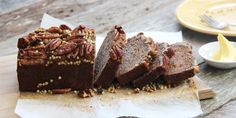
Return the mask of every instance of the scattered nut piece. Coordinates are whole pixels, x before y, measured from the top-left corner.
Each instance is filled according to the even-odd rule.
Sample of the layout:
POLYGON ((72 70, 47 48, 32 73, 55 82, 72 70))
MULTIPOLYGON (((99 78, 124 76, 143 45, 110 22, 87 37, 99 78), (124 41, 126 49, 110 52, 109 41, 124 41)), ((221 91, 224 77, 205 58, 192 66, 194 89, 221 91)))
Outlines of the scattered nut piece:
POLYGON ((52 92, 54 94, 62 94, 67 93, 71 91, 71 88, 67 88, 63 89, 53 89, 52 92))

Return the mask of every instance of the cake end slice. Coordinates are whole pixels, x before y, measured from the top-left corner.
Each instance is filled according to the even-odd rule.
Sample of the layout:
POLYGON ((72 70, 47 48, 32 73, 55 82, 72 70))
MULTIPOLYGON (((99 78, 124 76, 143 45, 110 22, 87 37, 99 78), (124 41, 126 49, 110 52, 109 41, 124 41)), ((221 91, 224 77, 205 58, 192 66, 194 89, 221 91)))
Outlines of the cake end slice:
POLYGON ((111 84, 115 77, 115 74, 117 70, 119 65, 122 63, 123 59, 124 51, 126 40, 126 35, 124 31, 121 26, 114 26, 114 28, 109 32, 108 33, 101 47, 98 52, 95 62, 95 81, 94 85, 98 87, 107 87, 111 84))

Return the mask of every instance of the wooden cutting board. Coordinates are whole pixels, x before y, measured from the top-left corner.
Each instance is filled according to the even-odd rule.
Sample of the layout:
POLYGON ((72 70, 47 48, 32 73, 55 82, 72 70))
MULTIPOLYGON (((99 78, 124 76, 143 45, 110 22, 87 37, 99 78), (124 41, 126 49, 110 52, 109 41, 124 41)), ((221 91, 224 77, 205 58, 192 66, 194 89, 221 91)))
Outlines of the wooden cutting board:
MULTIPOLYGON (((8 56, 5 56, 0 58, 0 96, 1 94, 0 100, 1 104, 0 106, 1 114, 0 116, 3 117, 18 117, 14 114, 14 110, 16 103, 16 101, 19 96, 18 85, 16 74, 16 59, 17 59, 16 55, 12 55, 8 56)), ((195 89, 194 91, 200 100, 209 98, 214 97, 215 94, 214 93, 211 88, 206 85, 202 80, 197 77, 190 78, 190 80, 194 83, 195 89)))

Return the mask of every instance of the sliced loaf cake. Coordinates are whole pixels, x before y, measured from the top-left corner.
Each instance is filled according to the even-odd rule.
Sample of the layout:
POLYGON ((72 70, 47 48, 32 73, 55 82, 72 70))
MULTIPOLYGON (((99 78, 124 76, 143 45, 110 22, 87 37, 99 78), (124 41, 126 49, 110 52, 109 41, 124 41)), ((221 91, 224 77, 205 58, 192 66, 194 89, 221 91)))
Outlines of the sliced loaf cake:
POLYGON ((116 77, 119 83, 123 85, 124 84, 128 83, 134 80, 138 77, 149 71, 150 67, 150 62, 151 64, 154 58, 155 58, 157 54, 157 50, 156 45, 151 38, 147 37, 145 37, 143 33, 139 33, 139 34, 133 37, 128 39, 127 42, 125 50, 124 59, 123 63, 120 65, 116 74, 116 77))
POLYGON ((122 63, 123 59, 124 51, 126 40, 126 35, 121 26, 115 26, 107 35, 101 47, 98 52, 95 62, 95 86, 100 87, 105 87, 110 86, 115 77, 115 74, 117 70, 119 65, 122 63))
POLYGON ((135 88, 140 88, 153 81, 157 79, 161 75, 165 72, 168 67, 169 63, 169 58, 171 58, 174 54, 173 50, 171 49, 167 43, 162 43, 158 44, 157 42, 157 46, 158 52, 157 56, 151 65, 150 71, 147 73, 146 73, 132 82, 135 88))
POLYGON ((179 43, 173 44, 170 46, 173 50, 175 54, 170 58, 169 65, 166 72, 164 73, 163 77, 165 81, 169 84, 173 84, 182 82, 182 81, 194 76, 196 72, 200 71, 199 70, 197 65, 196 64, 195 59, 193 56, 192 52, 192 48, 190 44, 183 42, 185 43, 179 43))

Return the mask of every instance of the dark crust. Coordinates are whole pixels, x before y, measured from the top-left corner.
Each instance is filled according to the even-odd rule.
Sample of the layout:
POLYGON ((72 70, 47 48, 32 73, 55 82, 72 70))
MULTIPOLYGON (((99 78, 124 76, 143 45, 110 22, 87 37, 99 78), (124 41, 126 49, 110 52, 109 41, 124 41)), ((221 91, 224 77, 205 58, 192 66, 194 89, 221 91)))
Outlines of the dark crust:
POLYGON ((18 39, 18 44, 19 52, 18 50, 17 69, 17 73, 20 91, 24 91, 48 90, 57 89, 70 88, 74 90, 83 90, 88 89, 93 87, 94 69, 95 45, 95 32, 94 30, 81 25, 72 30, 66 25, 62 25, 59 27, 52 27, 48 29, 39 28, 33 32, 22 38, 18 39), (49 83, 60 76, 61 79, 50 84, 49 83), (47 83, 43 87, 36 86, 43 83, 47 83))
POLYGON ((171 45, 171 47, 175 53, 175 55, 171 58, 170 59, 170 65, 167 70, 164 74, 163 77, 165 81, 169 84, 177 84, 189 78, 194 76, 195 74, 194 70, 195 64, 195 59, 192 54, 192 49, 191 45, 185 42, 183 43, 178 43, 171 45))
POLYGON ((114 28, 109 32, 108 32, 107 36, 104 41, 97 55, 98 55, 95 62, 95 81, 94 85, 98 87, 107 87, 111 84, 115 77, 115 74, 117 70, 119 65, 122 63, 126 39, 126 35, 121 26, 114 26, 114 28))
POLYGON ((147 72, 148 72, 149 68, 148 62, 147 64, 146 62, 141 64, 140 64, 127 73, 120 76, 119 77, 118 79, 117 77, 118 82, 122 85, 123 85, 134 80, 134 78, 137 78, 147 72))
POLYGON ((97 87, 109 87, 113 81, 115 77, 116 70, 117 70, 120 63, 116 61, 110 59, 102 71, 98 79, 95 81, 94 86, 97 87))
POLYGON ((163 43, 159 44, 157 42, 158 53, 156 58, 153 62, 151 66, 151 68, 148 73, 146 73, 137 79, 132 82, 134 87, 136 88, 140 88, 153 81, 159 78, 159 76, 161 76, 166 70, 169 64, 169 58, 173 56, 174 55, 173 51, 169 46, 167 43, 163 43))
POLYGON ((163 76, 165 81, 166 81, 167 84, 178 84, 187 79, 194 76, 195 75, 194 70, 192 67, 191 69, 183 71, 180 73, 173 74, 169 75, 165 75, 163 76))

